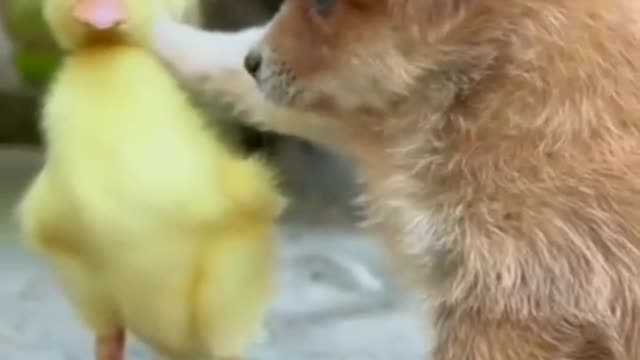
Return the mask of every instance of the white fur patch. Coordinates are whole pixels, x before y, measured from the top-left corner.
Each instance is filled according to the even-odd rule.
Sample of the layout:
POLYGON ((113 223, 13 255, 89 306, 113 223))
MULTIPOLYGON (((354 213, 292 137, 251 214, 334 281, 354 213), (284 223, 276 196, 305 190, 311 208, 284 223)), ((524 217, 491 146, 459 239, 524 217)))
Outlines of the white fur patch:
POLYGON ((235 32, 202 30, 189 25, 178 23, 168 19, 161 19, 155 28, 153 46, 156 53, 179 74, 187 78, 205 77, 216 71, 222 71, 237 70, 244 71, 244 59, 252 45, 261 38, 266 29, 267 25, 250 28, 235 32))

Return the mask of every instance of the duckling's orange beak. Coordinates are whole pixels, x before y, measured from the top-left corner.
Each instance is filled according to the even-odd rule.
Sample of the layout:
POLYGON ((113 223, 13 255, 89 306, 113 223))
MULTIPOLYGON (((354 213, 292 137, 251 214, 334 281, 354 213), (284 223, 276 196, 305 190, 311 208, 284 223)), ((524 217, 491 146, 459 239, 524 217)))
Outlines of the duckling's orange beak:
POLYGON ((101 31, 113 29, 127 21, 128 13, 123 0, 77 0, 72 10, 73 16, 76 20, 93 28, 101 31))

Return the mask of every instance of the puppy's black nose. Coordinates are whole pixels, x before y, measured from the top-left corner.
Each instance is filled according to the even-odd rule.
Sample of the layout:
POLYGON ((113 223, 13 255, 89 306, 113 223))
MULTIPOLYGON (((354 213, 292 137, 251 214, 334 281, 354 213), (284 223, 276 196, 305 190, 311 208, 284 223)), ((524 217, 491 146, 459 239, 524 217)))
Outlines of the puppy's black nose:
POLYGON ((257 51, 252 50, 245 56, 244 61, 244 66, 251 76, 255 78, 260 69, 262 62, 262 55, 257 51))

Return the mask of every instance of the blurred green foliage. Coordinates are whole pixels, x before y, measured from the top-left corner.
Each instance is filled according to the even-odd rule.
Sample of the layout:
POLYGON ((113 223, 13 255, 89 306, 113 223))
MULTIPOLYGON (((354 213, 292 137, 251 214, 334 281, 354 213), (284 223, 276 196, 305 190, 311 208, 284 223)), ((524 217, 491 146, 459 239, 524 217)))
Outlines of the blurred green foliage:
POLYGON ((46 25, 43 20, 41 8, 42 4, 42 0, 8 0, 9 4, 8 7, 9 11, 8 14, 9 20, 7 23, 14 33, 16 35, 20 34, 23 36, 39 36, 46 31, 46 25))
POLYGON ((48 82, 61 58, 61 53, 50 35, 42 14, 42 0, 5 0, 5 5, 7 30, 14 44, 16 57, 15 62, 23 81, 31 86, 40 87, 48 82))
POLYGON ((26 51, 25 50, 17 52, 15 62, 22 79, 24 81, 29 85, 39 87, 45 85, 51 78, 61 59, 58 54, 46 54, 26 51))

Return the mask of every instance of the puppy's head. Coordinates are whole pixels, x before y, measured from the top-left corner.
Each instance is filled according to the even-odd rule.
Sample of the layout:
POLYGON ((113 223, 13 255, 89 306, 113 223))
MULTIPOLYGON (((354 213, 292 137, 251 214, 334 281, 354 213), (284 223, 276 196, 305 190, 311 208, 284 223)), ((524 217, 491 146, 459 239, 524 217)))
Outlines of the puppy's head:
POLYGON ((383 113, 403 102, 429 74, 439 71, 441 62, 450 60, 447 51, 457 45, 444 40, 462 20, 469 7, 477 1, 471 0, 288 0, 273 20, 264 38, 254 46, 245 59, 245 67, 255 78, 260 88, 269 99, 279 104, 309 111, 321 111, 335 116, 357 113, 383 113))

